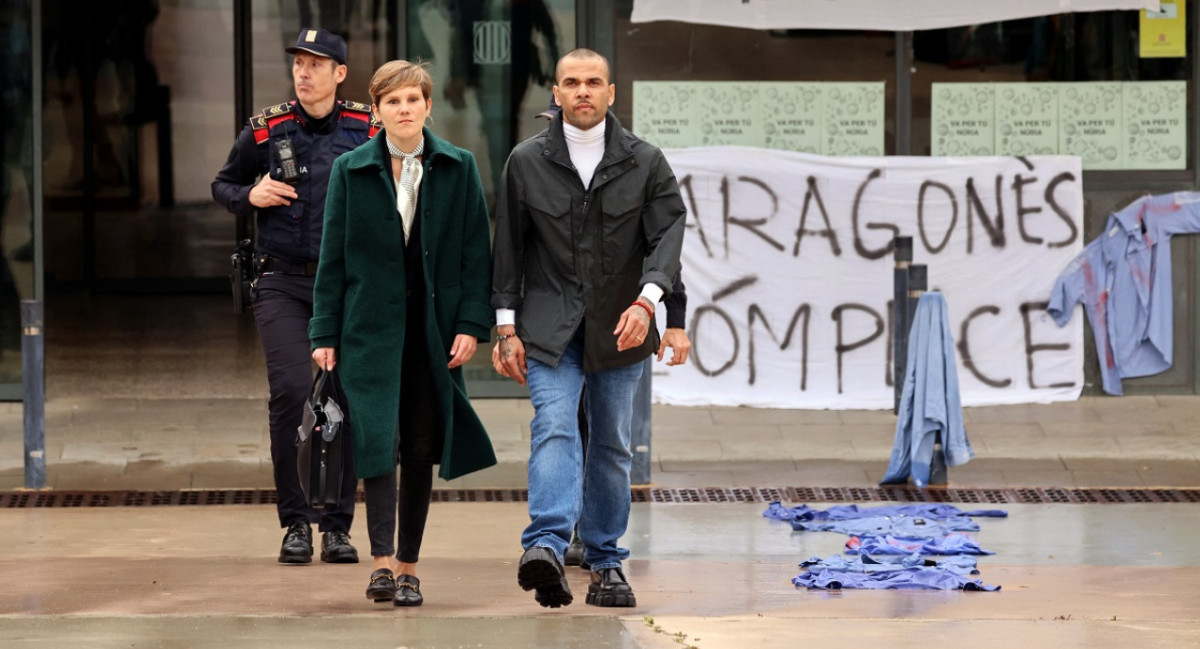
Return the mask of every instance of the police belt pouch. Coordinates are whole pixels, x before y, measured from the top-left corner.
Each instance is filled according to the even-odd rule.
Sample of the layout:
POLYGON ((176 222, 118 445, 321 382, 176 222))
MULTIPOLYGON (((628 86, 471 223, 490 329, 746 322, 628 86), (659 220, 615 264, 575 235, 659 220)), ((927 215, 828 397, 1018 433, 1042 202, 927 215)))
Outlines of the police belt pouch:
POLYGON ((347 440, 348 426, 343 409, 338 402, 338 391, 331 372, 320 370, 315 378, 311 395, 306 401, 297 438, 297 465, 301 488, 308 503, 314 507, 321 507, 327 504, 337 504, 340 495, 343 476, 343 453, 350 452, 347 440))

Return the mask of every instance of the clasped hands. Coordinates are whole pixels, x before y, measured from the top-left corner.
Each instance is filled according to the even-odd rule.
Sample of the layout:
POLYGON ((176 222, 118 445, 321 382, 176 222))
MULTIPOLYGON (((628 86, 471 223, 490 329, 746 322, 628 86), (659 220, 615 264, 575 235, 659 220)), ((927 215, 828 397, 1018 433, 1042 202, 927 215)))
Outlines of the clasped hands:
MULTIPOLYGON (((523 386, 527 384, 527 362, 524 345, 517 335, 515 325, 502 325, 497 327, 498 340, 492 351, 493 368, 501 375, 513 379, 523 386)), ((649 332, 654 307, 647 298, 640 297, 623 312, 613 333, 617 338, 617 351, 624 351, 640 346, 649 332)), ((665 351, 669 346, 673 351, 672 357, 668 362, 669 366, 685 364, 691 343, 682 329, 666 329, 658 350, 658 360, 663 361, 665 351)))

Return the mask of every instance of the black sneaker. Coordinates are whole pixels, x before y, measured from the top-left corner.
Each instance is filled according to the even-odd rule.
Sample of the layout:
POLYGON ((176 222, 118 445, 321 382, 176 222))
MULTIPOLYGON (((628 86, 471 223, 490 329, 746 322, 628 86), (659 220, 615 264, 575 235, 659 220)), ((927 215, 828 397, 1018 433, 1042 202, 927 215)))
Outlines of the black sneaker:
POLYGON ((283 539, 278 561, 287 564, 311 564, 313 553, 311 524, 304 520, 299 520, 290 524, 283 539))
POLYGON ((349 534, 344 530, 337 529, 323 532, 322 539, 321 561, 328 563, 358 563, 359 559, 356 548, 350 544, 349 534))

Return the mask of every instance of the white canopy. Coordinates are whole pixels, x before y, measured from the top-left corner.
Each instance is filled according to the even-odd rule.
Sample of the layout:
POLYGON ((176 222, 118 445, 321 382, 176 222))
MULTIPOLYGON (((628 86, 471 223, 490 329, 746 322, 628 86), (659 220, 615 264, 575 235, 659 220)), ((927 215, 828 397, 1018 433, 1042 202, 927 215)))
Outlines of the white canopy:
POLYGON ((634 23, 666 20, 757 29, 830 29, 904 31, 945 28, 1064 13, 1112 10, 1160 10, 1160 0, 758 0, 635 0, 631 18, 634 23))

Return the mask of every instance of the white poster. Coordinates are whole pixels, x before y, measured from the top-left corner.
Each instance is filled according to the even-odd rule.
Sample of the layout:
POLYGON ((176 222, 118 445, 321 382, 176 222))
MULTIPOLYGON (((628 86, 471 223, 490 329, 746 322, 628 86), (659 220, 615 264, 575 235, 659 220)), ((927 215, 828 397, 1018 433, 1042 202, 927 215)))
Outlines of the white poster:
POLYGON ((634 0, 631 23, 667 20, 762 30, 791 29, 828 29, 906 31, 964 26, 1054 14, 1112 10, 1159 10, 1159 0, 1008 0, 1001 2, 990 0, 859 0, 634 0))
POLYGON ((1043 311, 1057 273, 1082 249, 1082 184, 1079 158, 1063 156, 952 158, 902 157, 837 158, 745 147, 666 149, 688 208, 682 274, 688 297, 687 327, 694 353, 686 365, 668 369, 656 363, 653 387, 656 401, 673 404, 825 409, 891 408, 894 399, 891 381, 891 303, 893 292, 893 235, 913 236, 915 263, 927 264, 930 288, 942 291, 948 303, 964 406, 1077 400, 1083 381, 1083 315, 1060 330, 1043 311))

